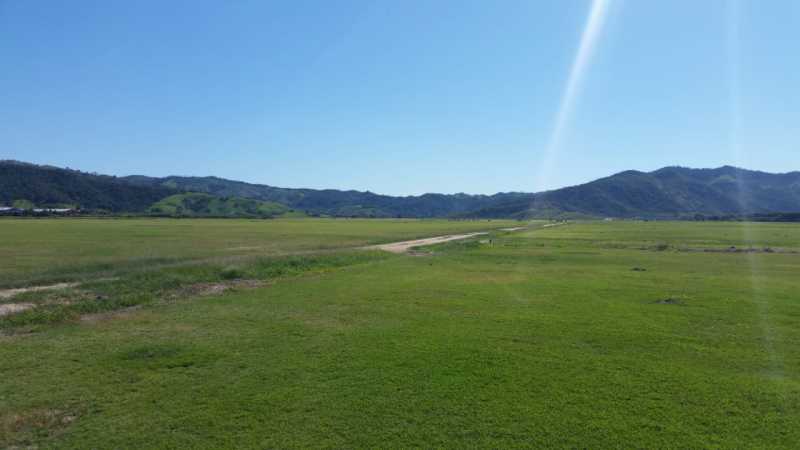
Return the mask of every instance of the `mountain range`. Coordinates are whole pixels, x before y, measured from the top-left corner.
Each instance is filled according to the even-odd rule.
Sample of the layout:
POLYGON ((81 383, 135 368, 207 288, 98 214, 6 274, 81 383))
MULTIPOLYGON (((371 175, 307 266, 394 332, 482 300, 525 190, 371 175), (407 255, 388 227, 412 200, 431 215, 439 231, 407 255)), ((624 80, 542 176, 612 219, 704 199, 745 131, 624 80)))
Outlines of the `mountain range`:
POLYGON ((680 218, 698 214, 711 216, 742 215, 800 211, 800 172, 774 174, 726 166, 714 169, 695 169, 680 167, 667 167, 651 172, 627 171, 581 185, 535 194, 531 202, 516 202, 494 205, 487 209, 474 212, 477 217, 507 216, 516 217, 538 217, 550 215, 567 214, 628 218, 634 217, 657 218, 680 218))
POLYGON ((567 218, 572 217, 665 218, 689 218, 696 215, 715 216, 800 212, 800 172, 776 174, 748 170, 727 166, 714 169, 695 169, 680 167, 667 167, 651 172, 627 171, 580 185, 539 193, 508 192, 491 195, 448 194, 426 194, 418 196, 390 196, 360 191, 352 191, 285 188, 210 177, 169 176, 161 178, 138 175, 118 177, 14 161, 0 161, 0 204, 23 204, 44 207, 76 207, 89 211, 180 216, 219 216, 274 217, 286 214, 324 215, 341 217, 486 218, 567 218))

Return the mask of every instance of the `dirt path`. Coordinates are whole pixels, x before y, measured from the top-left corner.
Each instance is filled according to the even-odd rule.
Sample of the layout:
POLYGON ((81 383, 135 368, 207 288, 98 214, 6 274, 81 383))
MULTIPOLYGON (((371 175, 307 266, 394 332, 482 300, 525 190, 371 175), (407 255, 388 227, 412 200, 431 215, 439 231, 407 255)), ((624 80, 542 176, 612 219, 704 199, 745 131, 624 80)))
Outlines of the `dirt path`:
POLYGON ((58 284, 43 286, 38 286, 22 288, 0 290, 0 299, 6 299, 11 298, 19 294, 37 291, 59 289, 63 289, 73 287, 79 283, 58 283, 58 284))
MULTIPOLYGON (((414 247, 424 246, 438 244, 451 241, 467 239, 473 237, 489 234, 490 231, 484 231, 462 234, 448 235, 405 241, 369 246, 364 248, 382 250, 394 253, 405 253, 414 247)), ((515 227, 511 228, 502 228, 497 231, 512 232, 528 229, 528 227, 515 227)))
MULTIPOLYGON (((477 236, 486 235, 491 231, 484 231, 471 233, 454 235, 448 235, 421 239, 369 246, 363 248, 368 249, 374 249, 388 251, 394 253, 405 253, 414 247, 432 245, 457 240, 461 240, 477 236)), ((496 231, 511 232, 529 229, 529 227, 521 226, 522 227, 502 228, 496 231)), ((540 228, 547 228, 562 225, 566 223, 556 223, 552 224, 546 224, 540 228)))
MULTIPOLYGON (((369 246, 360 248, 367 249, 373 249, 386 251, 394 253, 407 253, 412 247, 424 246, 438 244, 457 240, 461 240, 489 234, 491 230, 485 231, 441 236, 369 246)), ((17 295, 29 292, 70 288, 78 285, 80 283, 57 283, 59 284, 0 290, 0 300, 10 299, 17 295)), ((37 305, 30 303, 6 303, 0 305, 0 317, 33 308, 37 305)), ((528 229, 528 227, 522 227, 502 228, 497 231, 512 232, 528 229)))
POLYGON ((397 242, 366 247, 368 249, 373 249, 382 250, 394 253, 404 253, 413 247, 423 246, 437 244, 456 240, 460 240, 482 235, 488 234, 488 232, 475 232, 473 233, 441 236, 414 240, 397 242))
POLYGON ((33 308, 35 305, 31 303, 13 303, 9 304, 0 304, 0 317, 11 314, 27 310, 33 308))
POLYGON ((500 231, 509 232, 519 231, 527 229, 529 227, 513 227, 511 228, 501 228, 500 231))
MULTIPOLYGON (((369 246, 360 248, 382 250, 394 253, 405 253, 412 247, 432 245, 456 240, 460 240, 482 235, 485 235, 494 230, 485 231, 462 234, 438 236, 434 237, 369 246)), ((78 285, 80 283, 59 283, 51 285, 26 287, 24 288, 0 289, 0 300, 9 299, 17 295, 29 292, 70 288, 78 285)), ((513 232, 528 229, 525 225, 519 227, 501 228, 496 231, 513 232)), ((550 224, 542 226, 545 228, 552 226, 562 225, 560 224, 550 224)), ((301 253, 315 253, 313 252, 298 252, 301 253)), ((112 280, 115 278, 107 278, 107 280, 112 280)))

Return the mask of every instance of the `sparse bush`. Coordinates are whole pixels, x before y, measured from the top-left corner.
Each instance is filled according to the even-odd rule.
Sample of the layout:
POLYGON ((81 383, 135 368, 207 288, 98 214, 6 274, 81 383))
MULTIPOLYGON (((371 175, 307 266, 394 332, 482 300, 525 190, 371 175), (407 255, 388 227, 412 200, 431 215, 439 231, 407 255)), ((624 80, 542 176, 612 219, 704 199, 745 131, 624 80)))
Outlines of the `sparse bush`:
POLYGON ((238 268, 232 267, 228 267, 221 270, 220 274, 220 278, 224 280, 232 280, 241 279, 245 277, 244 271, 238 268))

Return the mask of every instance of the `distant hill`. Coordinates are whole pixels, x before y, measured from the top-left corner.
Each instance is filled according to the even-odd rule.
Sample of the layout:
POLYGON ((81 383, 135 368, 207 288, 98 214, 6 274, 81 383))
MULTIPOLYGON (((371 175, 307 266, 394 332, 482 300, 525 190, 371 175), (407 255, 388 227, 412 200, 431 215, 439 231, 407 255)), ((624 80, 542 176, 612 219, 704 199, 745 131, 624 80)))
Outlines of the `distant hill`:
POLYGON ((286 206, 278 203, 231 197, 219 197, 201 193, 185 193, 170 196, 157 202, 146 211, 155 215, 163 215, 179 217, 237 217, 270 218, 280 216, 290 211, 286 206))
POLYGON ((114 213, 131 212, 143 212, 154 203, 179 191, 163 186, 137 186, 121 181, 116 177, 86 173, 78 171, 11 161, 0 161, 0 205, 25 204, 41 207, 77 207, 85 209, 110 211, 114 213))
POLYGON ((498 216, 511 217, 582 216, 671 218, 686 217, 696 214, 709 215, 746 215, 779 212, 800 212, 800 172, 774 174, 746 170, 727 166, 716 169, 694 169, 679 167, 667 167, 650 173, 628 171, 581 185, 541 193, 526 201, 502 203, 473 212, 477 217, 498 216))
POLYGON ((76 205, 86 209, 152 214, 207 216, 273 217, 291 210, 306 214, 354 217, 469 218, 575 218, 594 217, 691 218, 695 216, 750 216, 800 212, 800 172, 776 174, 745 170, 727 166, 716 169, 697 169, 669 167, 652 172, 627 171, 581 185, 540 193, 500 193, 492 195, 442 194, 396 197, 369 192, 283 188, 210 177, 191 177, 173 176, 161 178, 142 176, 115 177, 9 161, 0 161, 0 203, 9 204, 26 200, 38 206, 76 205))
POLYGON ((396 197, 376 194, 371 192, 282 188, 265 185, 253 184, 213 177, 185 177, 173 176, 162 178, 139 176, 130 176, 119 179, 137 186, 154 187, 162 187, 184 191, 200 192, 218 196, 232 196, 280 203, 294 209, 314 214, 353 217, 412 217, 421 218, 444 217, 464 214, 496 204, 530 197, 530 194, 516 193, 501 193, 493 195, 443 194, 427 194, 419 196, 396 197))

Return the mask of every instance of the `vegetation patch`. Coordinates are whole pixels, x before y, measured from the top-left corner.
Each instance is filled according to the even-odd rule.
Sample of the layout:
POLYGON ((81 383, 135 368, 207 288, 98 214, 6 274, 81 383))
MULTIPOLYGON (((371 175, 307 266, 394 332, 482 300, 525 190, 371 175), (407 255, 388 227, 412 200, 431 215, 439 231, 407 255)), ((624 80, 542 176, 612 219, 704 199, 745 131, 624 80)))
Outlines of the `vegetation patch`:
POLYGON ((239 268, 235 267, 225 267, 220 273, 220 277, 225 280, 235 280, 240 279, 245 277, 245 272, 239 268))
POLYGON ((175 217, 232 217, 255 218, 273 218, 289 212, 289 208, 279 203, 232 197, 219 197, 202 193, 187 193, 172 195, 156 203, 148 209, 149 214, 164 215, 175 217))
POLYGON ((120 357, 121 359, 126 361, 147 360, 151 360, 161 358, 166 358, 173 357, 181 353, 181 348, 174 345, 164 345, 156 346, 151 345, 147 346, 141 346, 121 352, 120 357))
POLYGON ((53 438, 78 419, 78 415, 74 412, 58 409, 37 408, 21 412, 0 411, 0 446, 7 448, 38 448, 33 444, 39 441, 53 438))
POLYGON ((152 344, 140 345, 120 351, 114 358, 115 362, 109 362, 113 364, 120 364, 124 367, 134 371, 170 370, 195 368, 210 364, 219 359, 219 355, 210 350, 193 345, 180 345, 172 343, 154 343, 152 344))
POLYGON ((249 280, 235 279, 234 281, 230 281, 206 283, 198 283, 189 285, 182 288, 171 294, 171 298, 200 297, 218 295, 232 289, 251 289, 263 286, 267 282, 260 280, 249 280))
POLYGON ((35 219, 0 218, 0 289, 50 285, 62 282, 78 282, 118 276, 129 276, 134 272, 144 272, 194 264, 215 264, 235 267, 240 258, 267 257, 338 251, 379 244, 444 235, 465 233, 509 226, 517 222, 503 221, 394 220, 339 219, 277 219, 268 221, 240 219, 160 219, 146 218, 110 219, 35 219))
POLYGON ((25 298, 31 306, 19 307, 6 306, 8 313, 0 316, 0 330, 4 329, 8 332, 24 327, 26 331, 33 331, 30 327, 77 320, 86 315, 101 317, 106 313, 137 306, 192 297, 202 297, 222 294, 231 289, 250 289, 261 286, 267 282, 314 272, 324 272, 352 265, 384 259, 390 257, 382 252, 355 251, 355 252, 302 256, 252 258, 236 267, 199 264, 132 274, 126 277, 83 284, 80 288, 61 291, 34 291, 26 294, 25 298))

